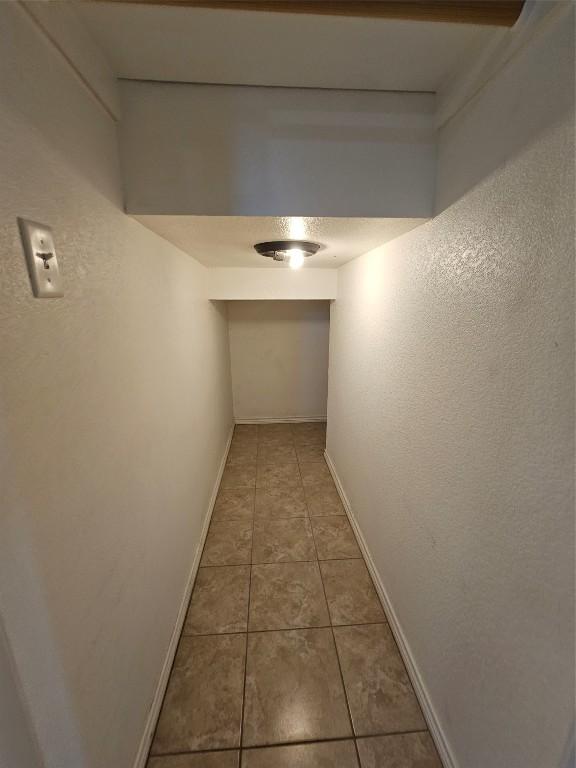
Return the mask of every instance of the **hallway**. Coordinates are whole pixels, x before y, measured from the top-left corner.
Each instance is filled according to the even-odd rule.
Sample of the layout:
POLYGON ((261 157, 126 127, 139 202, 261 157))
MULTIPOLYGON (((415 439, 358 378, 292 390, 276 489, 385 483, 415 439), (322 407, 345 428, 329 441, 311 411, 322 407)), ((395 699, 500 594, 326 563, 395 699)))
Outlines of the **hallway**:
POLYGON ((439 760, 389 627, 324 458, 325 423, 236 425, 178 651, 151 750, 150 768, 350 768, 358 767, 441 768, 439 760))
POLYGON ((10 0, 0 3, 0 248, 0 768, 576 768, 575 480, 575 0, 85 0, 10 0))

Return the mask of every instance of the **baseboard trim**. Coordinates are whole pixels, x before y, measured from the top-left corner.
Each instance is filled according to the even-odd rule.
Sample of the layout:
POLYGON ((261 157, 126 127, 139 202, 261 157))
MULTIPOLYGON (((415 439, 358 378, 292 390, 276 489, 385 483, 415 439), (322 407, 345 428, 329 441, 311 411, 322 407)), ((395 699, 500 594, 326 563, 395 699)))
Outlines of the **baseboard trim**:
POLYGON ((348 518, 356 536, 373 580, 385 613, 389 625, 394 636, 402 657, 415 692, 444 767, 445 768, 459 768, 448 742, 442 731, 438 718, 407 641, 384 585, 377 570, 365 539, 354 514, 339 477, 335 465, 327 451, 325 451, 325 458, 348 518))
POLYGON ((298 416, 286 418, 280 417, 252 418, 243 418, 235 417, 235 424, 258 424, 281 423, 291 423, 314 422, 327 422, 326 414, 321 416, 298 416))
POLYGON ((233 432, 231 428, 217 475, 203 525, 199 543, 196 550, 184 593, 156 690, 148 715, 143 735, 132 768, 145 768, 149 751, 164 697, 177 648, 187 611, 191 593, 199 566, 200 560, 207 534, 231 443, 233 432))

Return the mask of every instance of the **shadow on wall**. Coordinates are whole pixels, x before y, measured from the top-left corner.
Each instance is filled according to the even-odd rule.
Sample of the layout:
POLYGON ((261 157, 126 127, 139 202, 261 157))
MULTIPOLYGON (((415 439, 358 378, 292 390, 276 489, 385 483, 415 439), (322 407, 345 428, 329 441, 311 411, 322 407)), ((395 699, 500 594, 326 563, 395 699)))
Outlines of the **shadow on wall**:
MULTIPOLYGON (((50 704, 48 718, 57 723, 59 735, 64 735, 68 755, 74 755, 75 764, 80 768, 87 765, 85 745, 80 742, 80 726, 73 713, 78 702, 73 701, 70 687, 59 658, 54 630, 49 614, 49 607, 41 589, 36 568, 30 557, 30 541, 25 541, 21 532, 15 532, 15 536, 11 538, 10 551, 17 554, 20 567, 26 562, 26 579, 30 588, 27 594, 34 594, 36 605, 42 607, 43 615, 36 625, 36 631, 30 642, 37 650, 41 647, 43 652, 35 654, 38 661, 49 658, 51 663, 47 666, 49 679, 44 678, 38 687, 49 692, 50 704)), ((40 747, 28 711, 25 693, 22 689, 15 661, 5 629, 3 619, 0 613, 0 721, 2 729, 0 736, 0 767, 5 768, 42 768, 43 764, 40 747)), ((4 578, 2 584, 7 584, 9 580, 4 578)))
POLYGON ((553 11, 540 22, 540 27, 528 43, 532 48, 531 56, 514 55, 492 81, 489 88, 484 87, 454 115, 449 118, 439 133, 435 215, 440 213, 461 198, 469 191, 508 163, 541 136, 552 130, 574 111, 574 7, 567 3, 562 9, 553 11), (566 78, 558 78, 557 73, 563 70, 570 73, 571 87, 566 88, 566 78), (556 22, 559 12, 564 14, 560 34, 556 22), (534 105, 535 93, 539 98, 538 109, 534 105), (481 122, 476 119, 479 113, 485 117, 481 122))
MULTIPOLYGON (((117 208, 122 208, 122 201, 116 124, 112 118, 89 92, 70 65, 41 31, 20 3, 1 3, 0 43, 2 78, 0 85, 0 100, 3 116, 17 115, 22 123, 14 130, 15 136, 22 135, 20 142, 14 142, 12 150, 19 159, 23 173, 30 170, 30 159, 24 134, 29 131, 34 142, 43 147, 43 152, 60 175, 64 169, 74 172, 84 185, 86 181, 117 208), (32 46, 35 55, 24 55, 32 46), (101 157, 106 157, 107 162, 98 162, 101 157)), ((63 194, 59 186, 52 190, 54 195, 63 194)))
POLYGON ((36 744, 19 685, 12 655, 5 632, 3 623, 0 616, 0 679, 3 683, 0 687, 0 723, 2 723, 2 732, 0 736, 0 765, 22 768, 40 768, 41 764, 38 745, 36 744))

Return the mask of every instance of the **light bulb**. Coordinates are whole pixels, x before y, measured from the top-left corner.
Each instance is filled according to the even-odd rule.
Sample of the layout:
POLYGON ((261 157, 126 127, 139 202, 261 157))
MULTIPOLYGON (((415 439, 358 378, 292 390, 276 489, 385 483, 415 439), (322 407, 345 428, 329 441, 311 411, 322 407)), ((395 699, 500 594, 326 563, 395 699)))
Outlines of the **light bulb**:
POLYGON ((289 265, 291 269, 297 269, 301 268, 304 262, 304 251, 300 249, 291 249, 289 252, 290 256, 289 261, 289 265))

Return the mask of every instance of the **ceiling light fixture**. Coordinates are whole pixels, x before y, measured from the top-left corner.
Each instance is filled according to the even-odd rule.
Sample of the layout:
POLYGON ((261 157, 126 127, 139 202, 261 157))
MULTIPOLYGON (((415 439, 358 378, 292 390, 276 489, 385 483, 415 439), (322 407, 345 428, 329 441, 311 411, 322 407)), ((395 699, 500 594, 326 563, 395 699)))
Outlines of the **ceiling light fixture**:
POLYGON ((300 249, 291 249, 289 257, 289 267, 292 269, 296 269, 300 268, 304 264, 304 260, 305 256, 304 251, 300 249))
POLYGON ((282 240, 259 243, 254 245, 255 250, 260 254, 264 256, 280 262, 288 261, 290 268, 297 269, 303 265, 305 258, 315 254, 320 248, 320 244, 299 240, 282 240))

